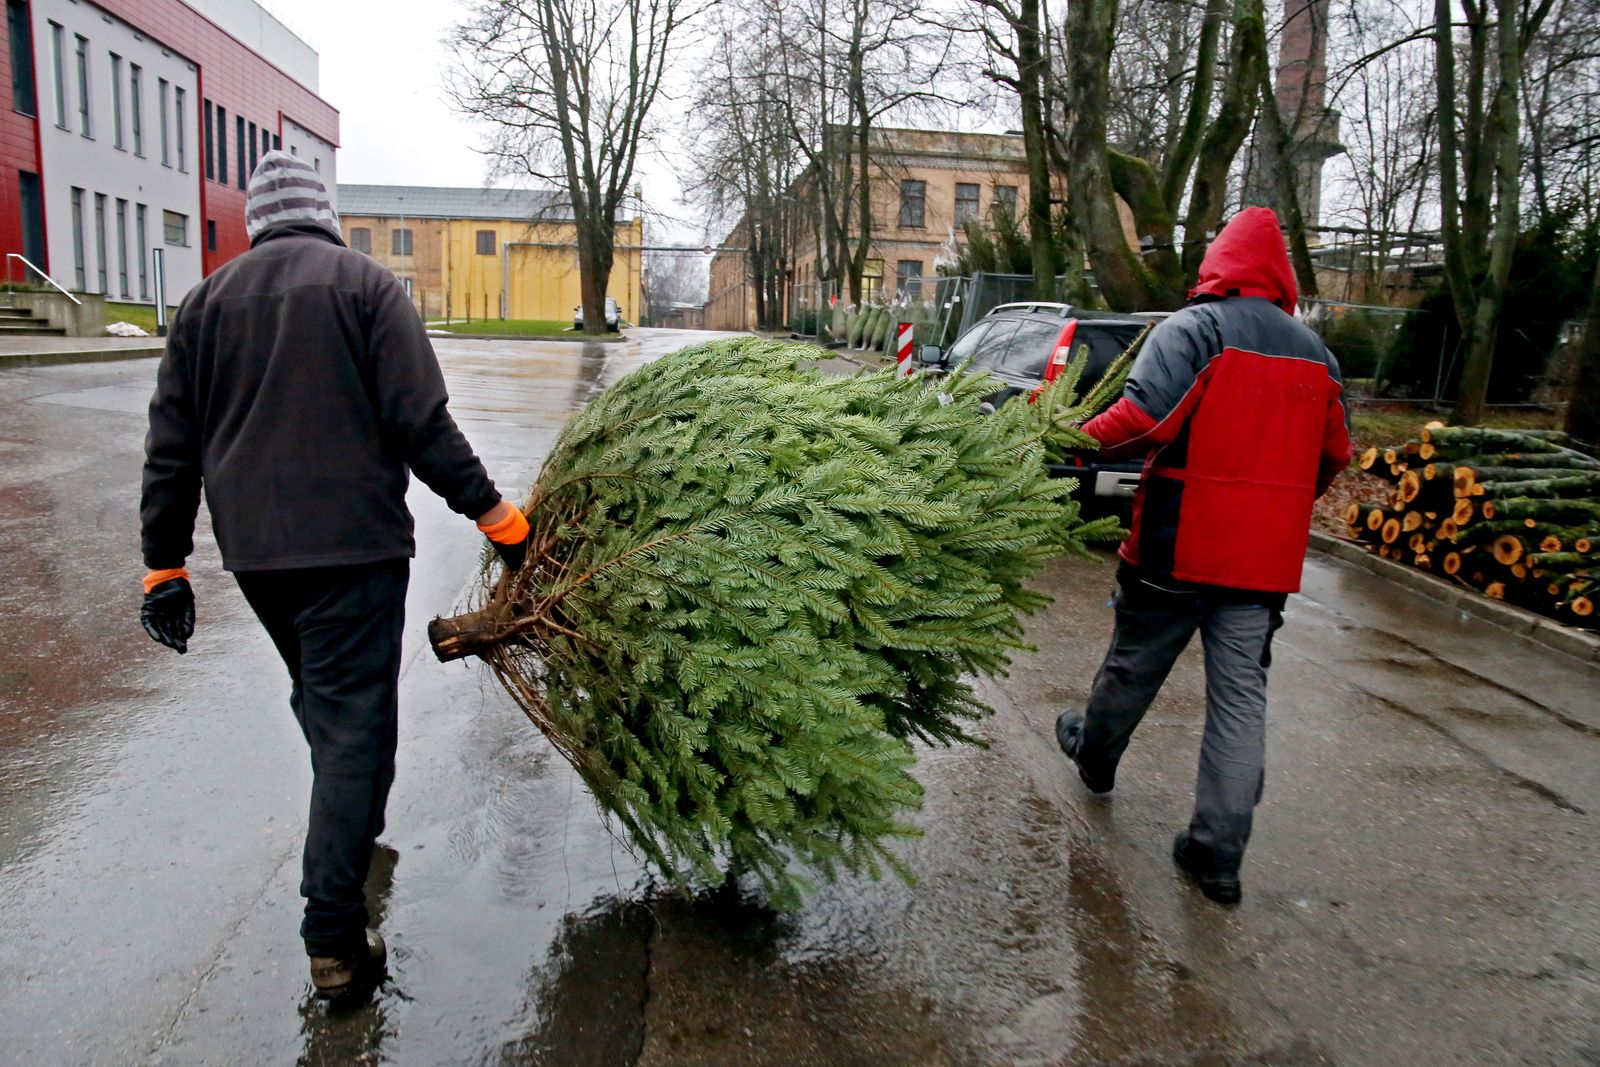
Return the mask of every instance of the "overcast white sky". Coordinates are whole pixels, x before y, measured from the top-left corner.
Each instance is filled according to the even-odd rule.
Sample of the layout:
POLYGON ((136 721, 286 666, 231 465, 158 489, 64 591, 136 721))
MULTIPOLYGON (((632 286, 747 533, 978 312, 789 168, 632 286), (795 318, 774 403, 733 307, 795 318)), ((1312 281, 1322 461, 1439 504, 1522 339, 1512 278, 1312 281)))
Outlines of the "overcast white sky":
MULTIPOLYGON (((352 183, 475 186, 488 183, 485 160, 473 150, 479 140, 477 128, 452 112, 443 92, 441 71, 450 60, 443 39, 465 11, 461 0, 258 0, 320 53, 320 95, 341 112, 338 179, 352 183)), ((650 210, 676 220, 656 228, 651 240, 700 242, 699 222, 681 205, 673 166, 662 158, 642 160, 640 179, 650 210)))

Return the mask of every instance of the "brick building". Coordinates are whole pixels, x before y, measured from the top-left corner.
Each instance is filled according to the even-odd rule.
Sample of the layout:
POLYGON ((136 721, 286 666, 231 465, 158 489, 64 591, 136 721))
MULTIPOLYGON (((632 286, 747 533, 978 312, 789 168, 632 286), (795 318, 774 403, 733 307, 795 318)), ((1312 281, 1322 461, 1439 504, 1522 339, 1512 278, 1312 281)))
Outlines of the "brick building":
POLYGON ((0 45, 0 81, 11 93, 0 113, 0 254, 19 252, 66 288, 137 302, 152 302, 151 252, 164 248, 168 299, 174 303, 201 278, 249 247, 244 222, 247 180, 260 154, 273 147, 287 148, 316 166, 335 189, 339 113, 317 95, 317 53, 251 0, 9 0, 0 45))
MULTIPOLYGON (((887 128, 873 131, 872 240, 863 286, 868 295, 922 297, 923 279, 934 277, 955 246, 963 218, 984 218, 1000 204, 1015 214, 1025 212, 1028 193, 1027 164, 1021 136, 887 128)), ((755 326, 755 299, 745 253, 734 246, 713 256, 709 299, 705 311, 707 328, 741 330, 755 326)), ((794 255, 793 272, 786 288, 795 306, 815 306, 840 289, 836 282, 819 282, 815 228, 807 223, 794 255)), ((814 177, 807 173, 790 192, 795 202, 814 203, 811 185, 814 177)), ((744 246, 742 219, 724 244, 744 246)))

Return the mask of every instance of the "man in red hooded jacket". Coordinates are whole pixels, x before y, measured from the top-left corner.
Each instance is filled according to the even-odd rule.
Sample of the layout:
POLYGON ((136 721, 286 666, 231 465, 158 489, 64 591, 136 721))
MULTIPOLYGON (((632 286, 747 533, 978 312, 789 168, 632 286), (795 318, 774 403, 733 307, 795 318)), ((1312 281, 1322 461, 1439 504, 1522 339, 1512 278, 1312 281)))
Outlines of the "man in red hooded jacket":
POLYGON ((1109 459, 1148 455, 1127 541, 1121 546, 1114 636, 1083 712, 1065 711, 1057 718, 1057 739, 1090 791, 1107 794, 1132 734, 1196 629, 1204 645, 1207 705, 1193 818, 1174 843, 1174 858, 1212 900, 1235 904, 1240 898, 1239 869, 1263 786, 1266 679, 1271 643, 1287 594, 1298 590, 1313 502, 1351 460, 1339 365, 1315 333, 1293 318, 1298 292, 1275 214, 1266 208, 1249 208, 1231 220, 1208 247, 1189 305, 1153 330, 1133 367, 1122 399, 1084 427, 1109 459))

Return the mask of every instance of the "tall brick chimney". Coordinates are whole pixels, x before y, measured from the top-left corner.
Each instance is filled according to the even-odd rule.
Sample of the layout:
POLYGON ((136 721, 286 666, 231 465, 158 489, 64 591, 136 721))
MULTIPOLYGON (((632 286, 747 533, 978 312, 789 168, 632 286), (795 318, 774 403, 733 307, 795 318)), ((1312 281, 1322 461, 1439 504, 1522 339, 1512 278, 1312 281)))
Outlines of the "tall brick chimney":
MULTIPOLYGON (((1284 0, 1274 91, 1278 109, 1292 146, 1301 209, 1308 228, 1320 221, 1323 162, 1345 151, 1339 141, 1340 113, 1327 107, 1327 70, 1326 57, 1329 21, 1329 0, 1284 0)), ((1252 202, 1280 208, 1272 177, 1272 146, 1259 142, 1253 147, 1248 195, 1252 202)))

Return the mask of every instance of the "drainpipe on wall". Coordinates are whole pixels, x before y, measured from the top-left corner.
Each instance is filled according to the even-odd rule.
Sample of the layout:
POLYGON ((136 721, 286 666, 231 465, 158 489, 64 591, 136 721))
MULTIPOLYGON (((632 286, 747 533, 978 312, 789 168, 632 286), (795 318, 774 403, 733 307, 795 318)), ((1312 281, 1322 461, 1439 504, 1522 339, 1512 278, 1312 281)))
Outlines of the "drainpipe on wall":
POLYGON ((502 271, 500 301, 500 316, 503 321, 507 319, 509 311, 509 251, 513 242, 501 242, 502 271))

